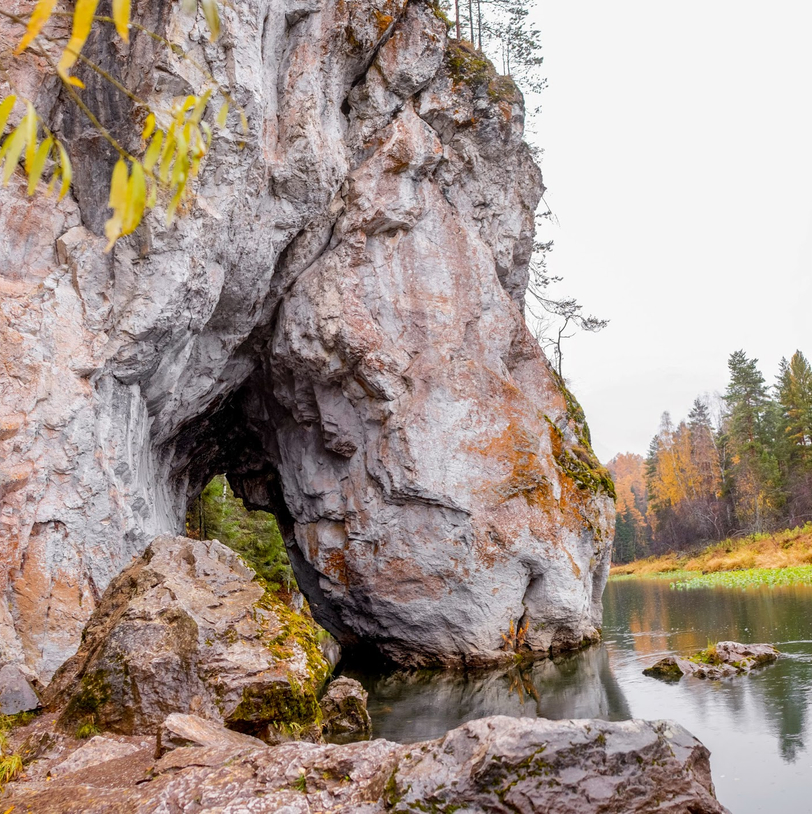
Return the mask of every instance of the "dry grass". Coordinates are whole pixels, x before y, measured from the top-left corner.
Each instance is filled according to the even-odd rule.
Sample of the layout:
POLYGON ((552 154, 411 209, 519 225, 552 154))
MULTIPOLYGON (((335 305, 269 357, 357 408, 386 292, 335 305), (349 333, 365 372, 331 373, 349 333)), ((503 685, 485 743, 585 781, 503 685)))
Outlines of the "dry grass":
POLYGON ((13 754, 0 757, 0 790, 6 784, 12 781, 23 772, 23 765, 21 757, 17 754, 13 754))
POLYGON ((765 534, 726 540, 712 545, 699 553, 677 555, 672 553, 659 557, 653 557, 623 565, 614 566, 610 572, 612 576, 629 575, 645 575, 678 571, 692 571, 704 573, 745 570, 754 568, 775 569, 812 564, 812 522, 802 527, 769 535, 765 534))

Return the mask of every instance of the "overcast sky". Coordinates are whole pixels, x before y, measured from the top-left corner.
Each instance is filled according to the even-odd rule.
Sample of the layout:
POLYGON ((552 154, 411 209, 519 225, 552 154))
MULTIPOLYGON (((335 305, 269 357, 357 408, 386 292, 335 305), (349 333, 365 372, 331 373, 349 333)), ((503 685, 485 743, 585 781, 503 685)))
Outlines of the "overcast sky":
POLYGON ((548 85, 537 127, 548 201, 559 222, 544 232, 556 242, 548 268, 565 278, 557 292, 576 295, 588 311, 612 321, 602 333, 571 338, 565 347, 564 373, 585 409, 598 455, 605 461, 621 450, 644 453, 665 409, 678 421, 698 394, 725 389, 729 353, 740 348, 759 359, 763 375, 772 384, 780 357, 799 348, 812 357, 812 46, 812 2, 777 0, 771 3, 742 0, 684 0, 670 3, 642 0, 539 0, 538 16, 548 85))

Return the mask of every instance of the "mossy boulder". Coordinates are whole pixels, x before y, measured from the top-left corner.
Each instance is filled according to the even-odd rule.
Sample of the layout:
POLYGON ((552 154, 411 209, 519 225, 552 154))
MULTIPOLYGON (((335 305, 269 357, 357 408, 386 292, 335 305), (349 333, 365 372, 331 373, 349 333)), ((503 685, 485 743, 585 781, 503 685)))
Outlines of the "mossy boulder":
POLYGON ((730 641, 722 641, 696 653, 686 659, 676 656, 665 657, 643 671, 645 675, 665 680, 678 680, 686 675, 702 678, 718 679, 750 672, 753 668, 767 664, 776 660, 781 653, 771 644, 752 644, 748 645, 730 641))
POLYGON ((218 542, 166 537, 156 539, 143 556, 112 582, 85 629, 81 649, 58 670, 44 697, 47 706, 60 712, 59 727, 73 735, 84 726, 126 734, 152 733, 172 713, 194 714, 267 739, 320 731, 320 712, 316 696, 331 669, 319 650, 317 626, 306 616, 291 609, 236 553, 218 542))
POLYGON ((357 680, 342 676, 331 682, 320 703, 323 717, 323 732, 332 742, 348 742, 352 740, 368 739, 372 731, 372 723, 367 707, 368 694, 357 680))

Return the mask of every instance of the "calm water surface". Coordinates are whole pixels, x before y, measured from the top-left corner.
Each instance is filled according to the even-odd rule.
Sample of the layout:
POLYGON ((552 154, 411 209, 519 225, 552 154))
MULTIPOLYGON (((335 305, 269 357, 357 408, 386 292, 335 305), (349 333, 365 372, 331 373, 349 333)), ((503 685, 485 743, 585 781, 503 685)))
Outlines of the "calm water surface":
POLYGON ((465 721, 488 715, 539 716, 555 719, 593 717, 609 720, 671 718, 681 723, 712 751, 711 763, 718 798, 735 814, 812 812, 812 590, 812 585, 742 591, 721 588, 674 591, 666 580, 615 580, 607 586, 604 602, 604 644, 575 655, 468 676, 438 672, 413 675, 368 676, 355 673, 370 693, 369 707, 376 736, 406 743, 436 737, 465 721), (642 675, 642 669, 668 653, 688 654, 725 638, 746 642, 772 642, 785 654, 778 662, 750 675, 714 682, 687 677, 672 685, 642 675))

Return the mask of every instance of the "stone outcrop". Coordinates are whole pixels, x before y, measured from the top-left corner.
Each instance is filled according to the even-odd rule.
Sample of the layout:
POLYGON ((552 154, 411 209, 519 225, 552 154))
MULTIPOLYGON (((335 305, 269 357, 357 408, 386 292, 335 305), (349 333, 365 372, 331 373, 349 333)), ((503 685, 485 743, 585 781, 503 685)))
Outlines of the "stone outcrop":
POLYGON ((717 679, 749 673, 752 669, 775 661, 781 653, 771 644, 745 644, 729 641, 722 641, 688 658, 673 656, 665 657, 642 671, 645 675, 666 680, 678 680, 684 676, 693 676, 699 678, 717 679))
POLYGON ((251 736, 236 732, 216 723, 198 716, 189 714, 173 713, 159 726, 156 744, 156 757, 160 757, 173 749, 189 747, 220 747, 231 748, 235 750, 255 749, 266 745, 261 741, 251 736))
MULTIPOLYGON (((444 25, 424 0, 247 0, 224 12, 224 36, 215 45, 173 5, 135 0, 133 17, 177 43, 224 84, 246 112, 249 129, 243 150, 238 123, 215 143, 181 217, 166 227, 162 202, 137 231, 105 256, 101 235, 112 160, 105 143, 33 60, 11 60, 11 79, 70 148, 75 170, 73 193, 57 205, 41 196, 28 199, 19 176, 0 195, 0 664, 24 662, 45 681, 78 646, 80 633, 111 580, 159 534, 181 534, 187 504, 214 473, 225 472, 241 497, 278 515, 298 581, 316 617, 343 645, 370 644, 400 662, 499 659, 511 622, 526 631, 522 646, 539 651, 575 646, 598 635, 613 523, 612 483, 593 455, 581 410, 554 375, 522 317, 541 177, 522 138, 523 102, 515 86, 447 37, 444 25)), ((88 42, 87 55, 160 109, 202 84, 191 64, 137 30, 126 47, 105 33, 88 42)), ((130 150, 141 150, 129 100, 84 66, 77 66, 87 100, 130 150)), ((9 52, 20 32, 5 19, 0 26, 0 47, 9 52)))
POLYGON ((51 778, 55 778, 71 774, 111 761, 127 757, 139 751, 138 745, 96 735, 85 744, 74 751, 65 759, 52 768, 49 773, 51 778))
POLYGON ((675 722, 554 721, 496 717, 470 722, 437 740, 405 746, 378 739, 344 746, 294 743, 258 748, 232 743, 228 732, 214 745, 176 748, 152 764, 143 761, 151 756, 145 749, 130 756, 131 768, 123 771, 116 760, 48 782, 36 780, 11 784, 0 798, 2 806, 48 814, 82 811, 86 814, 145 814, 157 811, 210 812, 249 810, 253 814, 307 814, 318 810, 349 814, 403 814, 414 811, 445 811, 591 814, 602 813, 724 814, 727 810, 715 800, 707 749, 675 722))
POLYGON ((219 542, 163 537, 156 539, 145 554, 111 583, 86 627, 79 651, 56 672, 44 695, 45 706, 60 712, 58 728, 71 734, 84 724, 120 734, 154 734, 170 713, 191 713, 264 738, 273 738, 291 726, 300 734, 310 727, 319 735, 320 712, 316 696, 330 670, 318 647, 315 626, 265 589, 239 556, 219 542))
POLYGON ((330 741, 337 742, 369 738, 372 732, 372 723, 367 707, 368 694, 357 680, 342 676, 331 681, 320 702, 322 714, 322 732, 330 741))
POLYGON ((10 664, 0 668, 0 715, 12 715, 24 711, 36 710, 40 705, 40 700, 20 667, 16 665, 10 664))

